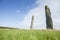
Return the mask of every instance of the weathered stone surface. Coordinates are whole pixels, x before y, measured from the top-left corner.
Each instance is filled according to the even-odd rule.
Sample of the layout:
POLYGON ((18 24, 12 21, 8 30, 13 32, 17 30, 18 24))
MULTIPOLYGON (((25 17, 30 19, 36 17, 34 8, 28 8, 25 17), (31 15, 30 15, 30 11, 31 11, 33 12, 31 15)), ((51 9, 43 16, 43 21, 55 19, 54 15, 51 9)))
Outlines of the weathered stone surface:
POLYGON ((49 29, 53 29, 53 24, 51 16, 51 14, 50 10, 48 6, 45 6, 45 10, 46 16, 46 28, 49 29))
POLYGON ((30 29, 34 28, 33 27, 34 16, 33 14, 31 22, 30 29))

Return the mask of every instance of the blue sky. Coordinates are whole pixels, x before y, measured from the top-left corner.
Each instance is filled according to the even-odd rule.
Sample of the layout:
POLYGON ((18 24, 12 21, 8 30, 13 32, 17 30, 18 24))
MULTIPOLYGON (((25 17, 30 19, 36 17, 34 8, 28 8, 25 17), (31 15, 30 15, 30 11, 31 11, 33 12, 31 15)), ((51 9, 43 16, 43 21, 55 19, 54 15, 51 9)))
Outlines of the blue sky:
POLYGON ((35 4, 36 0, 0 0, 0 25, 5 26, 3 25, 8 26, 6 25, 12 26, 10 25, 14 26, 18 25, 20 21, 22 21, 24 16, 26 15, 29 10, 35 7, 35 5, 33 6, 31 5, 35 4))
POLYGON ((33 29, 46 29, 46 25, 45 12, 45 5, 48 5, 51 11, 52 21, 53 19, 53 25, 54 29, 60 29, 60 0, 0 0, 0 26, 14 27, 16 28, 25 29, 29 29, 30 28, 31 20, 32 15, 34 15, 34 20, 33 29))

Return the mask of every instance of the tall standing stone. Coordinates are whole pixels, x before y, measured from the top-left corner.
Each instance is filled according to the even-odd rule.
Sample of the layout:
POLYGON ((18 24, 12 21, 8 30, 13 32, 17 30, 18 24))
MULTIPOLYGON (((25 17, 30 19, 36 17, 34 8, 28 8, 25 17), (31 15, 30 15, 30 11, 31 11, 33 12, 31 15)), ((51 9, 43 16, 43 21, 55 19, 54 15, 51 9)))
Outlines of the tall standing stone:
POLYGON ((53 24, 51 16, 51 14, 50 10, 48 6, 45 6, 45 10, 46 16, 46 28, 49 29, 53 29, 53 24))
POLYGON ((34 28, 33 27, 34 16, 33 14, 31 22, 30 29, 34 28))

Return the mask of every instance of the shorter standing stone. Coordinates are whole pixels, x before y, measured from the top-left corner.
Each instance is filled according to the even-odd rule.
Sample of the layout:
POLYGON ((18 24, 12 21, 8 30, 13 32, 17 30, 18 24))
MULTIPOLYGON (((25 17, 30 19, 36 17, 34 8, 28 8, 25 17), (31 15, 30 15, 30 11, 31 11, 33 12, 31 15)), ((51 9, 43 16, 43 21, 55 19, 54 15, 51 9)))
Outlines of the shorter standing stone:
POLYGON ((30 29, 34 28, 33 27, 34 16, 33 14, 31 22, 30 29))

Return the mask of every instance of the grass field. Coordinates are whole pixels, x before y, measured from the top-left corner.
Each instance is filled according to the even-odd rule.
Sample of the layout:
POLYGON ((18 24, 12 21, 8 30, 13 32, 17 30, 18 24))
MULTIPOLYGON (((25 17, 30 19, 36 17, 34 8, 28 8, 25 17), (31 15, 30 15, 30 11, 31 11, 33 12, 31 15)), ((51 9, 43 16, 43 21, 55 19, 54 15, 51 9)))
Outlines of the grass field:
POLYGON ((25 30, 13 29, 0 29, 0 40, 60 40, 60 31, 54 30, 50 30, 52 31, 48 30, 50 31, 46 30, 25 30))

